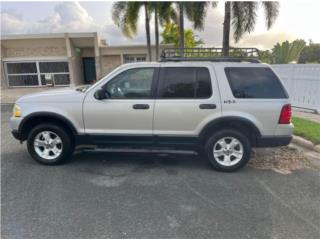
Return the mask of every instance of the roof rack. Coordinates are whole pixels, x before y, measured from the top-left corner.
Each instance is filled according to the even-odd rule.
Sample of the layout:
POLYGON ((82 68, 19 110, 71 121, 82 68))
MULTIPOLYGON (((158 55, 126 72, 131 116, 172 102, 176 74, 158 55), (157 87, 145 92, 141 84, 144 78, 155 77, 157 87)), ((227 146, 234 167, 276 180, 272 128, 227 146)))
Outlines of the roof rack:
POLYGON ((162 51, 160 62, 179 61, 201 61, 224 62, 241 62, 260 63, 259 56, 259 50, 256 48, 229 48, 228 56, 224 56, 223 48, 182 48, 184 49, 176 48, 167 48, 162 51))

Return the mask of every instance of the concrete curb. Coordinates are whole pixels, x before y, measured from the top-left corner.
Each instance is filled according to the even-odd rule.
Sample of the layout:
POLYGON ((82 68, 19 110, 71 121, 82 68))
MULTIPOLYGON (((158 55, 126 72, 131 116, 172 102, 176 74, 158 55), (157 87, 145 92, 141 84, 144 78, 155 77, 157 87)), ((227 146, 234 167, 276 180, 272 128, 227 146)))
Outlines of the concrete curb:
POLYGON ((292 141, 292 143, 294 143, 300 146, 316 152, 320 153, 320 145, 315 145, 310 141, 303 138, 299 136, 294 135, 292 141))

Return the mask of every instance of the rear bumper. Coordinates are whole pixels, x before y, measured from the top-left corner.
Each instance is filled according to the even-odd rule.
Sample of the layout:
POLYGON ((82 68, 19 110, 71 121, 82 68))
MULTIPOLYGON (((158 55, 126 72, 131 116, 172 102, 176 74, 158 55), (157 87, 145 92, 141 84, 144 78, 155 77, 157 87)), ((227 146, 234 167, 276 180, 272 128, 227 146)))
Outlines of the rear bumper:
POLYGON ((292 140, 292 136, 290 135, 288 136, 276 136, 260 137, 257 141, 256 147, 273 147, 284 146, 288 145, 291 141, 292 140))

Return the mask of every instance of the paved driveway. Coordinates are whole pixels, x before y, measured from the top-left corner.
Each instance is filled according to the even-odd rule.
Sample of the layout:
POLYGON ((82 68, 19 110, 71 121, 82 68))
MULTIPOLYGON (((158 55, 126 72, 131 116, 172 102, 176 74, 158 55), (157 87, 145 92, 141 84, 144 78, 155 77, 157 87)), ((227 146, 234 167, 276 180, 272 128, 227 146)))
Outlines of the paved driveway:
POLYGON ((248 167, 236 173, 228 174, 213 171, 204 160, 192 155, 174 155, 164 156, 153 154, 83 153, 76 154, 68 165, 48 167, 37 164, 27 154, 25 144, 21 145, 10 136, 7 120, 12 109, 3 109, 1 121, 2 130, 1 137, 1 221, 2 225, 1 234, 3 238, 178 238, 320 238, 320 174, 314 170, 301 170, 289 175, 283 175, 270 171, 262 171, 248 167))

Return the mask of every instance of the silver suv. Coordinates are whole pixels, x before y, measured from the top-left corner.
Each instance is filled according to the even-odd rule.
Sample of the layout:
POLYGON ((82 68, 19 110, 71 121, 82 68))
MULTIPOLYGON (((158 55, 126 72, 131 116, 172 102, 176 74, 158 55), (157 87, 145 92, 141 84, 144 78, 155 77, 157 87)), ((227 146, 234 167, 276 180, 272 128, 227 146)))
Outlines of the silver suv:
POLYGON ((254 61, 243 61, 239 58, 215 59, 197 59, 187 59, 147 63, 136 63, 122 65, 94 85, 84 89, 55 90, 23 96, 15 103, 11 124, 13 136, 22 142, 26 140, 29 153, 38 162, 49 165, 61 163, 70 157, 76 146, 89 144, 97 147, 142 148, 193 150, 205 155, 215 169, 222 171, 234 171, 244 166, 249 160, 252 147, 270 147, 286 145, 291 141, 293 129, 291 121, 291 108, 288 96, 281 82, 270 66, 254 61))

